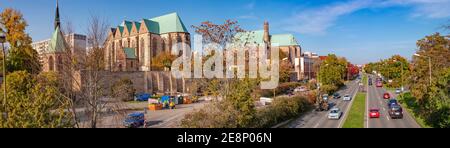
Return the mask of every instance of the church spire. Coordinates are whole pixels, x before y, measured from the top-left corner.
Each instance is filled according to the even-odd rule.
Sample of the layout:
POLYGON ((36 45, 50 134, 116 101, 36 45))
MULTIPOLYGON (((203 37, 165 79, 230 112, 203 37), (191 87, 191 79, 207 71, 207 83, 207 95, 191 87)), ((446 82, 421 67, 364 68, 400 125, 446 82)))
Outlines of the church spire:
POLYGON ((59 7, 59 2, 60 1, 56 0, 56 10, 55 17, 54 28, 57 29, 55 28, 60 27, 60 22, 59 7))

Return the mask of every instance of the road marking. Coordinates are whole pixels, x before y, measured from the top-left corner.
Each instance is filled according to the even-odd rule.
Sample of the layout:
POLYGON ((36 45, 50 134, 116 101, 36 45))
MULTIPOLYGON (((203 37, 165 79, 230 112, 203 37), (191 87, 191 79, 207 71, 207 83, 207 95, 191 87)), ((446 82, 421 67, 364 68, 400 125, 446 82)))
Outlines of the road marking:
POLYGON ((390 119, 386 114, 385 116, 388 120, 389 122, 390 119))

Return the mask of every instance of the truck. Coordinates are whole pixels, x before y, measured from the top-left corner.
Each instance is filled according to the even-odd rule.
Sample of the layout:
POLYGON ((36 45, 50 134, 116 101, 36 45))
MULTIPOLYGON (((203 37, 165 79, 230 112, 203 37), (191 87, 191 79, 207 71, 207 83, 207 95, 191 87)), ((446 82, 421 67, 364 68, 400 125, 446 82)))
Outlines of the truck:
POLYGON ((316 100, 315 106, 316 104, 316 111, 328 111, 330 106, 329 107, 328 99, 329 101, 329 97, 328 94, 323 94, 325 95, 321 95, 323 96, 318 98, 320 99, 316 100))

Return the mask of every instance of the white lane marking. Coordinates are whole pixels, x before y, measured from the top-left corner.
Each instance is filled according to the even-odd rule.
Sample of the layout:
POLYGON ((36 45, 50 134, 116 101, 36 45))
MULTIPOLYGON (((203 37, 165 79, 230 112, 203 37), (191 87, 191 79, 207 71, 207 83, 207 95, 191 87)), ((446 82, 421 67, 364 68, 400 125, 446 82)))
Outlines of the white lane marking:
POLYGON ((319 125, 319 123, 318 123, 312 128, 317 128, 319 125))
POLYGON ((389 115, 385 115, 385 116, 388 120, 389 122, 390 118, 387 116, 389 115))

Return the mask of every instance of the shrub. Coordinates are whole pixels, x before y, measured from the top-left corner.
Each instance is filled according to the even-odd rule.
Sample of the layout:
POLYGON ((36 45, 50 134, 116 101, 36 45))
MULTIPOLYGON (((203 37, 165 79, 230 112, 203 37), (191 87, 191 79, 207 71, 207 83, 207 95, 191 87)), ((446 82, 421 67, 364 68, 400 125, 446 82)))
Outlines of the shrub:
POLYGON ((112 98, 113 97, 122 101, 133 101, 134 99, 135 92, 136 90, 134 88, 133 83, 130 79, 126 78, 124 78, 114 83, 111 89, 112 94, 112 98))

